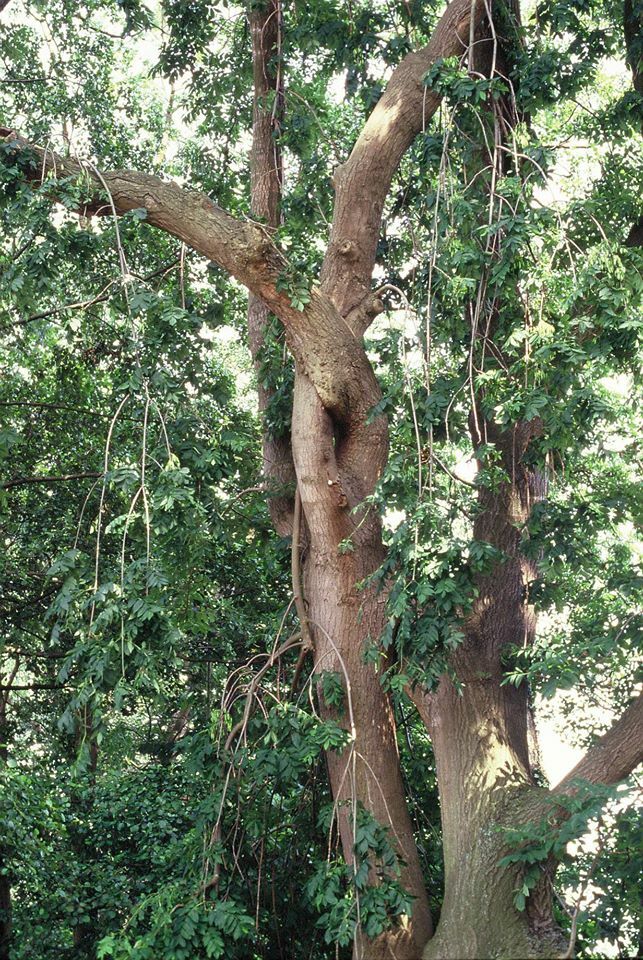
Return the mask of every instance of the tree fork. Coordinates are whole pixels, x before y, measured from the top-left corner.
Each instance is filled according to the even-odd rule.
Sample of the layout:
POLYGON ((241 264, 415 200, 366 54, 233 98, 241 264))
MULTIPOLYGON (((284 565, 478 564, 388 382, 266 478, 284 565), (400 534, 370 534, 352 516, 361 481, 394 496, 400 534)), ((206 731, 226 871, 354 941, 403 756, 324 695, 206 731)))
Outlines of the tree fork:
MULTIPOLYGON (((302 628, 303 645, 295 671, 295 685, 308 649, 314 648, 316 674, 335 669, 345 671, 354 714, 353 739, 344 754, 328 753, 327 758, 332 792, 338 810, 339 830, 345 859, 350 865, 354 858, 354 839, 350 811, 358 801, 382 824, 391 828, 391 835, 405 864, 403 880, 416 898, 413 919, 374 942, 366 942, 357 931, 354 956, 416 959, 431 931, 428 903, 406 806, 399 765, 392 708, 374 670, 363 662, 364 633, 359 621, 370 605, 374 611, 373 636, 380 635, 383 598, 359 596, 355 584, 377 568, 383 556, 380 526, 369 516, 364 529, 370 534, 352 545, 365 572, 358 577, 352 569, 353 557, 345 559, 338 554, 341 541, 353 537, 359 525, 349 514, 373 488, 386 461, 387 430, 381 417, 373 429, 365 429, 368 457, 362 444, 336 442, 337 424, 322 404, 304 363, 296 364, 292 436, 281 438, 278 456, 282 464, 296 465, 296 495, 285 523, 283 509, 271 511, 277 532, 283 533, 289 522, 292 532, 292 584, 297 612, 302 628), (386 739, 368 733, 374 726, 373 711, 386 739), (305 530, 306 548, 302 561, 300 539, 305 530), (343 607, 338 619, 337 602, 343 607)), ((280 18, 279 0, 273 0, 251 13, 255 94, 251 158, 252 212, 272 226, 278 226, 281 189, 281 161, 274 135, 274 114, 266 105, 270 92, 279 100, 283 85, 278 61, 280 18)), ((253 357, 258 367, 269 312, 262 300, 251 293, 249 309, 249 330, 253 357)), ((379 397, 379 389, 373 375, 361 379, 371 406, 379 397)), ((264 430, 264 463, 275 446, 264 430)), ((264 409, 270 396, 260 393, 260 404, 264 409)), ((274 461, 264 472, 274 477, 274 461)), ((359 431, 347 431, 355 438, 359 431)))

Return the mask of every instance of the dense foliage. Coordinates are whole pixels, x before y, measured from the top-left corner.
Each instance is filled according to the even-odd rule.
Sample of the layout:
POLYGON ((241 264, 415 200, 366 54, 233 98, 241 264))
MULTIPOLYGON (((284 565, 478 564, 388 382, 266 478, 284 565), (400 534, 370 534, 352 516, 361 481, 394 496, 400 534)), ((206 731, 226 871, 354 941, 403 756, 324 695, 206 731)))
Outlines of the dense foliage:
MULTIPOLYGON (((261 476, 259 420, 245 339, 246 294, 218 268, 145 222, 145 209, 98 219, 77 214, 83 182, 52 181, 27 182, 8 140, 0 143, 2 239, 0 243, 0 502, 2 535, 0 625, 0 880, 11 893, 11 960, 73 958, 291 958, 349 956, 356 925, 373 937, 409 908, 387 831, 363 809, 354 810, 356 867, 348 868, 340 852, 323 751, 345 743, 345 729, 319 715, 319 698, 341 707, 342 681, 330 672, 316 688, 307 663, 293 687, 298 647, 273 656, 298 630, 290 579, 290 545, 272 534, 261 476), (368 875, 384 863, 389 880, 372 886, 368 875)), ((624 243, 639 214, 641 102, 625 63, 637 70, 640 45, 626 48, 620 6, 608 0, 551 0, 526 11, 522 45, 506 84, 469 73, 454 59, 438 61, 425 77, 426 90, 443 94, 442 107, 403 160, 387 205, 375 271, 385 309, 368 332, 368 350, 381 382, 393 440, 388 469, 373 499, 385 519, 389 553, 375 580, 391 583, 389 627, 365 654, 388 665, 384 678, 394 697, 405 782, 425 876, 439 914, 442 867, 437 790, 429 740, 406 694, 409 684, 438 682, 475 594, 475 576, 499 558, 493 547, 472 537, 478 487, 503 481, 492 443, 472 451, 467 425, 474 386, 496 424, 541 418, 543 430, 528 454, 548 478, 548 495, 533 508, 524 546, 539 568, 528 594, 541 615, 536 645, 510 651, 505 683, 529 683, 540 712, 573 713, 572 742, 586 746, 635 690, 634 662, 640 630, 640 467, 636 412, 643 276, 640 248, 624 243), (493 135, 481 106, 511 94, 518 116, 505 175, 489 193, 480 157, 480 132, 493 135), (476 300, 496 303, 493 338, 471 341, 469 312, 476 300)), ((206 193, 237 216, 249 216, 248 149, 253 104, 247 9, 225 2, 13 2, 0 18, 0 120, 33 141, 85 159, 88 169, 133 168, 174 178, 206 193)), ((306 305, 328 236, 334 167, 345 157, 395 64, 428 38, 441 10, 415 0, 398 4, 307 0, 283 3, 281 67, 287 80, 279 137, 285 167, 281 245, 290 259, 281 281, 295 307, 306 305)), ((515 832, 513 857, 528 865, 515 905, 524 910, 538 870, 552 851, 567 859, 557 879, 562 926, 577 928, 581 956, 633 955, 637 944, 636 820, 620 792, 593 789, 575 799, 564 827, 515 832)), ((275 436, 289 430, 293 374, 280 326, 273 324, 260 375, 274 392, 264 423, 275 436)))

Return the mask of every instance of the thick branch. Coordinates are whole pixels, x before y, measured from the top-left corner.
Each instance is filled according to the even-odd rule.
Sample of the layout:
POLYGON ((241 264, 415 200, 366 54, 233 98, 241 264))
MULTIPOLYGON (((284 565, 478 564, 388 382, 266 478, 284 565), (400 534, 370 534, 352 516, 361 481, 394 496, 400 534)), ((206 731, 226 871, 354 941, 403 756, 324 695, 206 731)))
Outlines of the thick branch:
POLYGON ((476 23, 481 22, 485 12, 485 4, 479 0, 453 0, 447 8, 426 47, 410 54, 396 68, 381 98, 364 127, 347 162, 337 169, 335 175, 336 202, 331 237, 322 272, 322 290, 332 298, 339 312, 350 320, 354 329, 363 331, 377 311, 370 290, 371 275, 374 266, 383 208, 395 172, 404 154, 438 108, 441 97, 423 86, 423 76, 437 59, 465 53, 469 42, 471 13, 473 9, 476 23))
MULTIPOLYGON (((10 154, 22 164, 27 179, 37 183, 50 177, 55 180, 85 178, 88 197, 79 213, 106 216, 121 215, 136 209, 145 209, 147 222, 167 232, 219 265, 261 299, 284 324, 289 345, 296 358, 313 382, 323 404, 338 421, 352 424, 365 418, 373 400, 368 388, 374 384, 374 376, 361 343, 352 333, 329 299, 317 289, 311 290, 311 301, 302 312, 293 308, 286 294, 277 290, 277 282, 285 264, 285 258, 273 243, 267 229, 258 223, 236 219, 218 206, 205 194, 185 189, 152 175, 126 170, 101 173, 90 165, 56 155, 50 150, 35 146, 10 130, 0 127, 0 136, 9 147, 10 154)), ((54 185, 53 200, 58 199, 54 185)))
POLYGON ((643 760, 643 694, 640 694, 605 734, 587 752, 581 760, 574 768, 553 790, 553 794, 569 794, 574 792, 574 781, 581 779, 598 784, 615 784, 630 775, 643 760))

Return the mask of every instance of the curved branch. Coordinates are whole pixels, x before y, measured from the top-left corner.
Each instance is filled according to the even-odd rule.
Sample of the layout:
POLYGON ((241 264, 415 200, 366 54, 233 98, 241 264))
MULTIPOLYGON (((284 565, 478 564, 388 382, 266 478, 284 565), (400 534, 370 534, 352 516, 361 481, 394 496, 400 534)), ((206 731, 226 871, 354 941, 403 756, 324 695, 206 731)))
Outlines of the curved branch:
POLYGON ((576 780, 582 780, 598 784, 615 784, 629 776, 643 760, 643 694, 639 694, 621 716, 585 755, 573 769, 553 790, 553 794, 570 794, 574 792, 576 780))
POLYGON ((363 331, 377 311, 370 289, 371 274, 374 266, 383 208, 394 175, 404 154, 438 108, 441 97, 424 86, 422 77, 436 60, 465 53, 469 45, 472 12, 474 19, 474 32, 482 22, 486 9, 483 0, 451 0, 427 46, 408 55, 396 68, 382 96, 365 125, 346 163, 337 168, 334 179, 336 197, 331 239, 322 270, 322 290, 330 296, 341 314, 350 319, 354 328, 363 331))
POLYGON ((310 301, 303 311, 295 310, 286 294, 276 288, 286 262, 266 228, 252 221, 236 219, 212 201, 206 194, 186 189, 153 175, 127 170, 99 172, 91 165, 56 155, 49 149, 34 145, 7 128, 0 128, 0 141, 4 141, 11 162, 19 161, 31 183, 45 183, 52 177, 51 199, 57 201, 56 182, 62 179, 80 180, 85 183, 88 197, 78 212, 102 216, 121 215, 133 210, 144 209, 148 223, 169 233, 220 266, 262 300, 284 325, 289 346, 298 362, 312 380, 323 404, 337 421, 349 424, 364 421, 378 394, 374 375, 361 343, 354 335, 329 298, 313 287, 310 301))

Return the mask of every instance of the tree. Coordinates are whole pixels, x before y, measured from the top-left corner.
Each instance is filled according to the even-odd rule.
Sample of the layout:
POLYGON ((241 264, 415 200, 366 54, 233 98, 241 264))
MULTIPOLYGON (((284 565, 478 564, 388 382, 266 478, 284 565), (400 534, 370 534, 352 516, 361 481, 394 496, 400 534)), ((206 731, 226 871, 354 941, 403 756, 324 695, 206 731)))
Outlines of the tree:
MULTIPOLYGON (((307 36, 300 15, 273 0, 250 8, 253 110, 248 213, 234 216, 207 195, 144 171, 102 169, 3 129, 3 165, 9 193, 24 190, 90 218, 130 217, 176 238, 249 289, 248 332, 264 416, 263 483, 276 533, 291 538, 293 594, 300 623, 301 658, 312 653, 321 718, 345 731, 344 743, 325 752, 342 850, 363 914, 354 927, 355 957, 548 957, 566 950, 551 904, 551 880, 563 848, 553 835, 574 812, 594 810, 599 786, 618 783, 640 763, 641 698, 635 699, 567 777, 550 791, 538 783, 529 680, 537 671, 528 658, 537 647, 535 605, 546 549, 548 486, 575 429, 597 421, 597 404, 584 392, 582 370, 606 370, 614 357, 626 368, 636 331, 631 316, 641 289, 636 246, 619 250, 636 210, 626 196, 617 205, 610 182, 577 220, 597 223, 598 241, 558 227, 552 206, 539 213, 536 192, 546 181, 552 161, 527 116, 548 99, 555 105, 571 101, 616 40, 597 35, 598 9, 586 15, 565 2, 538 12, 547 40, 530 38, 515 6, 453 1, 436 21, 426 43, 408 51, 436 11, 405 3, 397 45, 385 50, 393 69, 382 91, 371 89, 368 58, 355 55, 367 36, 347 40, 343 13, 307 11, 342 34, 318 68, 320 88, 340 66, 375 102, 331 184, 312 180, 321 212, 333 206, 329 237, 320 265, 315 265, 305 199, 287 186, 288 155, 305 167, 307 144, 297 147, 286 102, 289 59, 307 36), (387 462, 390 443, 389 417, 399 399, 390 381, 383 390, 367 332, 401 295, 425 320, 419 342, 424 380, 410 392, 414 427, 405 440, 417 446, 418 498, 404 503, 409 523, 384 543, 382 499, 397 481, 387 462), (435 930, 409 809, 400 759, 394 705, 402 694, 411 698, 430 737, 441 797, 445 895, 435 930), (270 423, 281 388, 269 359, 276 317, 295 363, 288 429, 270 423), (421 224, 419 261, 394 222, 409 223, 418 200, 411 180, 402 188, 398 173, 405 163, 433 182, 433 205, 421 224), (469 443, 479 471, 462 496, 453 492, 458 470, 442 463, 439 446, 453 411, 460 444, 469 443), (442 551, 436 541, 445 518, 435 504, 442 485, 468 525, 466 542, 442 551), (563 259, 570 247, 600 256, 602 242, 610 255, 565 291, 563 259), (554 832, 537 846, 529 846, 530 831, 543 822, 554 832), (420 309, 413 269, 421 274, 429 301, 420 309), (541 276, 532 244, 552 265, 541 276), (613 291, 627 274, 620 298, 613 291), (372 825, 387 830, 385 843, 372 825)), ((169 38, 160 64, 171 78, 181 75, 194 45, 203 54, 211 37, 214 8, 170 3, 167 8, 169 38)), ((611 110, 630 137, 637 103, 628 101, 611 110)), ((135 4, 124 8, 129 29, 148 15, 135 4)), ((631 624, 620 617, 614 626, 627 644, 631 624)), ((29 483, 28 476, 13 476, 4 489, 29 483)))

